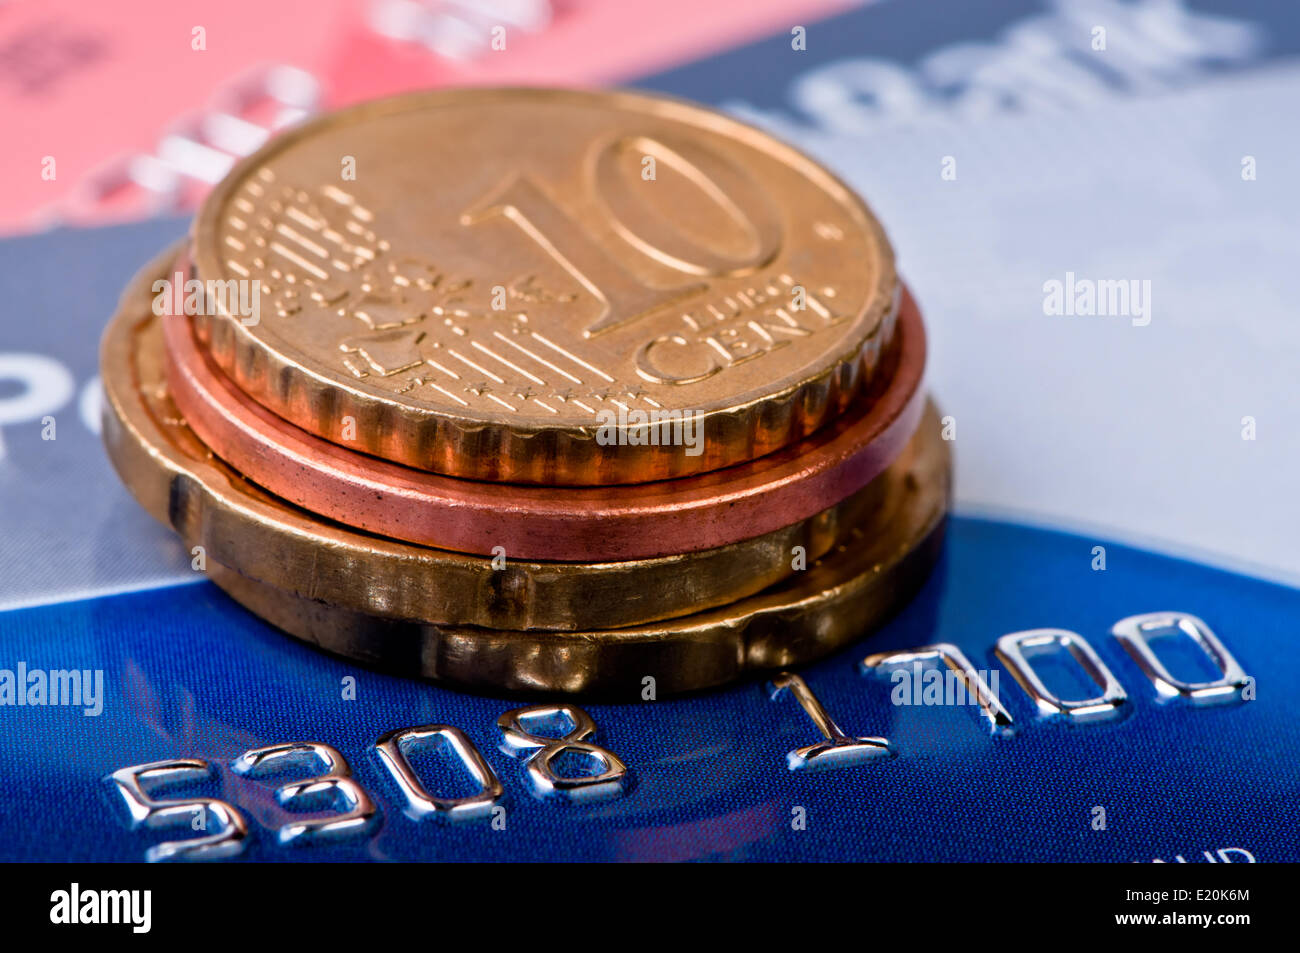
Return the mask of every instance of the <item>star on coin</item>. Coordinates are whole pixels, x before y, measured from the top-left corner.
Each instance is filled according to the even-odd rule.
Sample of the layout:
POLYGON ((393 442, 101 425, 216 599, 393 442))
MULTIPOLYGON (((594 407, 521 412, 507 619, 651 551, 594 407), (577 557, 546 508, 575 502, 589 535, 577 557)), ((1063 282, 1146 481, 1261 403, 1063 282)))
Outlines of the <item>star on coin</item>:
POLYGON ((396 393, 407 393, 414 389, 423 385, 429 381, 421 375, 416 375, 404 380, 402 384, 397 387, 396 393))
POLYGON ((491 391, 490 387, 485 381, 472 384, 466 385, 464 390, 478 396, 480 396, 491 391))
POLYGON ((567 388, 562 391, 556 392, 549 396, 562 402, 566 402, 574 398, 574 392, 570 389, 567 388))

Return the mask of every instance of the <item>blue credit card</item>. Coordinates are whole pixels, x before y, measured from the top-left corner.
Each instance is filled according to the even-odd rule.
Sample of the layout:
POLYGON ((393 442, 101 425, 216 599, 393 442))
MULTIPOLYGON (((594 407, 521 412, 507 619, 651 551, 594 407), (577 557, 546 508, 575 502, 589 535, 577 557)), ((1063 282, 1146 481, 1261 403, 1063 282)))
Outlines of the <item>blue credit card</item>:
MULTIPOLYGON (((1300 594, 1294 589, 1121 546, 1108 546, 1105 571, 1093 571, 1092 539, 978 519, 956 518, 950 527, 944 559, 919 596, 878 634, 799 673, 811 694, 847 738, 886 738, 890 755, 819 759, 791 754, 825 741, 796 694, 753 681, 710 693, 631 705, 581 704, 596 726, 590 741, 616 755, 628 769, 624 785, 597 802, 543 796, 519 759, 505 752, 498 718, 524 701, 470 695, 367 671, 312 650, 266 626, 206 582, 19 610, 0 615, 7 669, 88 671, 79 705, 4 707, 0 757, 2 854, 10 859, 141 860, 151 847, 224 833, 217 819, 196 834, 187 812, 173 829, 132 828, 122 790, 104 778, 132 765, 197 760, 208 775, 160 787, 161 773, 140 782, 150 799, 219 799, 241 815, 248 831, 234 860, 501 859, 560 860, 1026 860, 1239 862, 1300 860, 1300 782, 1294 760, 1300 745, 1300 662, 1293 644, 1300 594), (480 753, 504 791, 484 810, 460 822, 422 816, 376 750, 380 738, 397 728, 451 725, 480 753), (1126 695, 1112 716, 1090 721, 1042 711, 993 653, 1000 636, 1045 626, 1070 630, 1090 647, 1126 695), (1251 681, 1210 703, 1162 693, 1111 633, 1113 624, 1134 614, 1171 609, 1199 616, 1251 681), (309 811, 277 802, 276 787, 322 774, 327 750, 254 777, 233 770, 249 752, 289 742, 330 746, 374 808, 366 823, 345 837, 282 840, 304 817, 328 825, 356 806, 343 793, 309 811), (863 671, 863 657, 945 643, 957 647, 995 693, 1006 715, 996 727, 974 694, 954 700, 944 666, 925 661, 910 686, 887 671, 863 671)), ((422 788, 442 798, 470 798, 482 789, 448 747, 410 756, 422 788)), ((1150 641, 1158 659, 1179 682, 1217 682, 1219 667, 1184 633, 1150 641)), ((1079 701, 1102 693, 1066 651, 1029 658, 1051 697, 1079 701)), ((562 737, 571 726, 559 719, 536 732, 562 737)))
POLYGON ((779 691, 766 681, 633 705, 584 704, 533 726, 567 772, 621 763, 627 770, 587 800, 550 792, 497 725, 521 700, 469 695, 359 669, 279 634, 194 575, 179 542, 140 511, 108 464, 98 440, 97 339, 128 276, 187 227, 178 220, 9 240, 0 245, 0 299, 8 304, 0 350, 0 723, 0 858, 90 860, 225 856, 233 861, 430 859, 1081 860, 1239 863, 1300 860, 1300 666, 1291 631, 1300 611, 1300 516, 1289 477, 1300 461, 1293 378, 1300 345, 1286 294, 1300 227, 1294 124, 1280 123, 1300 90, 1300 32, 1294 12, 1268 3, 1023 3, 879 3, 809 27, 804 51, 782 36, 646 80, 643 85, 713 103, 768 127, 832 166, 865 194, 887 227, 931 328, 930 386, 956 423, 956 508, 940 565, 917 598, 869 640, 801 671, 779 691), (406 758, 421 790, 471 805, 459 821, 424 807, 377 745, 391 731, 429 725, 454 728, 406 758), (1133 282, 1123 309, 1083 308, 1086 283, 1133 282), (336 774, 303 799, 277 790, 329 772, 336 774), (586 716, 595 732, 580 743, 572 737, 586 716))

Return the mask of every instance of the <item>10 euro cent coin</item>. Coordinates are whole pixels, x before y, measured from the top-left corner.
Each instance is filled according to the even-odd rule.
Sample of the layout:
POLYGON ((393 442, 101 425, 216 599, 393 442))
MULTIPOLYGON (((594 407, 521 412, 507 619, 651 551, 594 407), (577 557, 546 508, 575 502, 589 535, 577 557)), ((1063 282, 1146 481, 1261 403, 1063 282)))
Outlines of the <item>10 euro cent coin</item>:
POLYGON ((871 381, 894 331, 899 290, 892 251, 872 213, 848 187, 804 154, 723 114, 674 100, 623 92, 487 89, 414 94, 344 110, 279 137, 238 165, 205 202, 195 226, 192 256, 199 280, 254 286, 256 315, 225 308, 196 316, 198 338, 239 387, 273 412, 319 437, 403 464, 461 478, 556 485, 632 483, 691 475, 750 460, 800 440, 837 415, 871 381))

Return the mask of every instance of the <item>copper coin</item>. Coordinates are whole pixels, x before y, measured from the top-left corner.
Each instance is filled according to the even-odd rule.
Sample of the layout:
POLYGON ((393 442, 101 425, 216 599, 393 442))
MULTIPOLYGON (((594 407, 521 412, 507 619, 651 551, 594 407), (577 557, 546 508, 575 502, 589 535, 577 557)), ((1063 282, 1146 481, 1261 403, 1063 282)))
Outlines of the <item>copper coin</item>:
POLYGON ((744 462, 796 442, 835 417, 870 383, 894 328, 897 282, 892 251, 875 218, 855 193, 814 160, 765 133, 712 110, 669 98, 631 93, 514 88, 443 90, 369 103, 320 118, 274 139, 237 166, 206 200, 194 229, 197 277, 241 292, 198 320, 200 338, 239 387, 280 416, 323 438, 403 464, 464 478, 549 485, 608 485, 679 477, 744 462), (706 438, 698 455, 670 446, 600 442, 602 423, 666 419, 689 413, 706 438))
POLYGON ((161 320, 151 309, 151 287, 172 266, 175 251, 144 268, 129 286, 103 340, 102 369, 105 390, 104 439, 113 463, 129 490, 151 515, 180 534, 187 550, 200 546, 208 564, 226 564, 285 593, 309 600, 328 597, 332 604, 364 616, 513 630, 590 630, 640 624, 705 610, 756 593, 826 553, 881 505, 887 488, 883 475, 838 505, 781 529, 724 547, 643 560, 565 563, 479 557, 399 542, 325 521, 264 492, 214 455, 194 434, 168 394, 161 320))
POLYGON ((712 610, 652 624, 616 629, 544 633, 449 626, 367 616, 321 597, 303 598, 211 562, 210 577, 236 600, 272 624, 309 643, 361 663, 407 675, 437 679, 478 692, 601 694, 622 700, 640 699, 650 677, 659 694, 708 688, 734 679, 811 662, 877 629, 920 588, 940 554, 951 484, 951 455, 936 411, 930 406, 913 440, 882 476, 887 488, 882 505, 843 543, 807 569, 758 594, 712 610))
POLYGON ((199 438, 232 467, 279 497, 327 518, 374 533, 443 549, 480 554, 502 552, 511 558, 570 561, 642 559, 715 548, 767 533, 825 510, 866 486, 898 454, 915 429, 923 401, 920 385, 925 356, 924 330, 914 300, 905 294, 900 312, 897 348, 886 383, 813 436, 759 460, 704 475, 629 487, 532 487, 462 480, 389 463, 321 439, 275 416, 234 386, 196 342, 185 314, 169 314, 162 319, 169 354, 168 379, 173 399, 199 438))

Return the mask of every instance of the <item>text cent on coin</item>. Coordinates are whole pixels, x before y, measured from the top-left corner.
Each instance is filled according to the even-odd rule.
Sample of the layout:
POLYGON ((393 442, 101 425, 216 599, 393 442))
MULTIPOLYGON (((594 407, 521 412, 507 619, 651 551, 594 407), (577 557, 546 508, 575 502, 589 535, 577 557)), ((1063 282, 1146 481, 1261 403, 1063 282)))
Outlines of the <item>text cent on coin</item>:
POLYGON ((414 467, 481 480, 567 485, 626 483, 685 476, 750 460, 797 441, 836 416, 869 382, 894 329, 897 285, 892 252, 873 216, 851 190, 809 158, 761 132, 712 111, 672 100, 633 94, 511 89, 447 91, 401 97, 346 110, 281 136, 241 163, 207 199, 195 228, 193 253, 198 279, 257 283, 257 320, 230 312, 197 316, 198 337, 239 387, 272 411, 318 437, 414 467), (702 437, 688 445, 627 445, 618 435, 656 421, 702 437))

